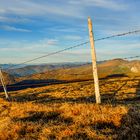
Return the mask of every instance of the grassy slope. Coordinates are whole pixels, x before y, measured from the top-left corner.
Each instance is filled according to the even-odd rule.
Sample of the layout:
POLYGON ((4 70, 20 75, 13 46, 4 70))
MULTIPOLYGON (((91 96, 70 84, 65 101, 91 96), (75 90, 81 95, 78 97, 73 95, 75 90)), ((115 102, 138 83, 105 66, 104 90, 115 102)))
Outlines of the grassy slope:
POLYGON ((93 82, 80 82, 69 84, 65 84, 48 86, 40 88, 30 88, 28 89, 10 93, 13 101, 12 102, 8 102, 3 99, 3 95, 1 92, 0 105, 0 139, 4 140, 11 139, 30 139, 37 139, 41 140, 56 139, 60 140, 63 139, 69 140, 78 139, 84 140, 91 139, 103 140, 110 139, 134 139, 139 136, 140 129, 139 131, 140 126, 139 119, 140 114, 139 110, 140 92, 140 78, 136 79, 122 78, 117 78, 115 79, 108 79, 100 81, 101 92, 103 104, 101 105, 96 105, 95 102, 93 82))
MULTIPOLYGON (((9 85, 7 84, 12 84, 16 82, 14 77, 13 76, 8 74, 4 72, 3 71, 3 76, 6 84, 9 85)), ((1 86, 1 81, 0 84, 1 86)))

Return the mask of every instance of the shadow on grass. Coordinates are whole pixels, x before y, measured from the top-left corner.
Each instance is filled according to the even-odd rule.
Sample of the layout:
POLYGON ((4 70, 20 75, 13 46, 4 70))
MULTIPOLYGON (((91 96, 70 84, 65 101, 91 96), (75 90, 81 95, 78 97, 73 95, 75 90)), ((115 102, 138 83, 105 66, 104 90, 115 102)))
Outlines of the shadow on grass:
POLYGON ((113 95, 114 96, 125 86, 126 86, 128 81, 124 81, 124 83, 117 89, 115 91, 113 95))
MULTIPOLYGON (((54 97, 50 95, 38 96, 40 94, 44 94, 41 92, 37 92, 39 93, 28 94, 16 95, 12 95, 11 100, 13 102, 26 102, 30 101, 34 103, 48 104, 65 103, 84 103, 88 104, 92 103, 96 103, 95 97, 94 95, 90 96, 82 97, 68 97, 64 98, 60 97, 61 98, 57 97, 54 97)), ((121 99, 117 100, 115 96, 116 95, 108 94, 105 94, 101 95, 102 104, 113 104, 111 105, 125 104, 129 103, 131 101, 139 101, 140 99, 140 97, 134 97, 131 99, 127 98, 129 99, 121 99)), ((0 99, 1 98, 5 99, 5 96, 4 95, 0 95, 0 99)), ((50 92, 52 91, 47 91, 50 92)))
POLYGON ((117 133, 117 140, 139 140, 140 138, 140 107, 131 107, 126 115, 123 116, 121 122, 121 126, 118 128, 117 133))
MULTIPOLYGON (((29 80, 24 80, 15 84, 9 85, 7 85, 7 89, 10 93, 10 91, 14 91, 23 90, 29 88, 34 88, 46 86, 51 85, 64 84, 71 83, 80 82, 89 81, 93 81, 93 79, 89 79, 81 80, 83 79, 68 80, 59 80, 55 79, 41 80, 36 80, 33 79, 29 80)), ((0 92, 3 92, 3 88, 0 84, 0 92)))
POLYGON ((106 136, 106 137, 111 136, 112 139, 117 140, 139 140, 140 138, 140 107, 136 106, 138 107, 132 107, 129 109, 127 114, 126 114, 122 117, 120 126, 116 126, 111 122, 97 122, 94 124, 89 125, 92 130, 96 132, 97 136, 101 135, 106 136))
POLYGON ((68 137, 63 137, 62 140, 92 140, 94 139, 89 136, 84 132, 83 133, 81 132, 82 133, 79 132, 77 133, 76 133, 68 137))
POLYGON ((123 102, 125 102, 128 103, 126 102, 131 103, 132 102, 136 104, 136 103, 140 102, 140 80, 138 80, 138 84, 135 86, 136 90, 135 96, 133 98, 129 98, 123 99, 123 102))
POLYGON ((95 124, 91 124, 90 126, 92 130, 96 132, 97 135, 101 135, 101 134, 105 136, 110 136, 110 134, 113 138, 113 134, 115 137, 116 132, 118 128, 119 127, 117 127, 111 122, 96 122, 95 124))
MULTIPOLYGON (((133 107, 129 109, 127 114, 124 115, 121 120, 121 124, 120 126, 116 126, 111 122, 103 121, 105 122, 95 122, 95 124, 90 124, 89 127, 92 129, 90 130, 96 132, 96 139, 94 136, 94 138, 92 137, 84 131, 84 128, 88 126, 87 125, 82 126, 83 130, 83 132, 77 130, 77 131, 75 134, 65 137, 62 138, 62 140, 72 139, 75 140, 87 140, 98 139, 99 136, 104 136, 107 138, 109 137, 115 140, 139 140, 140 136, 140 107, 133 107)), ((73 123, 73 119, 71 118, 65 118, 60 116, 62 115, 58 112, 47 112, 49 113, 41 112, 29 112, 29 116, 22 118, 14 118, 13 121, 16 122, 20 121, 21 122, 25 123, 29 122, 28 123, 32 122, 33 123, 37 123, 41 124, 41 128, 44 124, 58 125, 63 124, 67 126, 67 125, 71 125, 73 123)), ((20 133, 22 136, 23 137, 27 135, 26 128, 23 128, 21 132, 20 130, 20 133)), ((48 138, 49 140, 53 139, 55 140, 56 138, 56 137, 53 133, 48 136, 48 138)))
POLYGON ((65 118, 61 116, 62 115, 58 112, 47 112, 49 113, 43 112, 29 112, 29 116, 21 118, 13 118, 13 121, 16 122, 20 121, 21 122, 25 122, 23 123, 27 122, 38 123, 44 124, 49 123, 56 125, 62 124, 69 125, 73 123, 73 119, 70 117, 65 118))
MULTIPOLYGON (((30 88, 42 87, 45 86, 53 84, 60 84, 69 82, 67 81, 53 79, 43 80, 36 80, 32 79, 34 80, 30 79, 32 80, 24 80, 15 84, 9 85, 7 85, 7 90, 10 91, 16 91, 25 89, 30 88)), ((0 92, 3 92, 3 88, 4 87, 0 86, 0 92)))
MULTIPOLYGON (((28 112, 28 116, 19 118, 18 117, 12 118, 13 123, 20 123, 18 122, 22 123, 22 127, 21 128, 18 132, 19 136, 19 139, 30 139, 28 140, 32 139, 36 140, 40 139, 38 137, 42 130, 42 128, 46 127, 46 126, 48 127, 54 125, 52 126, 57 126, 62 125, 66 127, 72 124, 73 123, 73 119, 70 117, 66 117, 60 116, 62 115, 58 112, 47 112, 49 113, 43 112, 28 112)), ((54 138, 53 139, 55 140, 56 138, 56 136, 52 134, 47 137, 50 139, 54 138)))
MULTIPOLYGON (((30 101, 34 103, 48 104, 65 103, 84 103, 88 104, 92 103, 96 103, 95 96, 93 95, 94 96, 78 97, 68 97, 64 98, 54 97, 50 95, 38 96, 39 94, 43 94, 41 93, 36 93, 38 94, 33 94, 25 95, 27 94, 20 95, 16 95, 11 97, 11 101, 14 102, 26 102, 30 101)), ((105 94, 101 96, 102 100, 102 104, 110 104, 115 105, 122 102, 119 102, 121 101, 115 99, 115 96, 112 96, 112 94, 105 94)), ((2 96, 0 96, 0 97, 5 99, 4 95, 2 96)))
POLYGON ((105 77, 106 78, 108 79, 109 78, 117 78, 124 77, 128 77, 128 75, 124 74, 112 74, 105 77))
MULTIPOLYGON (((14 93, 11 98, 12 101, 15 102, 26 102, 31 101, 35 103, 41 103, 45 104, 52 103, 87 103, 85 104, 91 103, 95 103, 95 96, 90 96, 74 98, 67 97, 65 98, 53 97, 53 94, 51 95, 37 96, 44 93, 50 93, 54 91, 53 89, 47 89, 44 91, 26 94, 22 94, 20 95, 15 92, 15 96, 14 93)), ((129 80, 117 80, 117 82, 120 81, 121 84, 123 84, 118 87, 114 93, 115 94, 106 94, 106 93, 101 95, 102 104, 110 104, 114 105, 121 104, 126 104, 132 101, 140 101, 140 80, 138 85, 135 85, 136 91, 136 96, 132 98, 122 99, 116 99, 116 96, 119 91, 125 86, 129 86, 127 82, 130 81, 139 80, 137 79, 129 79, 129 80)), ((0 98, 6 99, 4 95, 0 95, 0 98)), ((109 83, 112 82, 114 81, 109 81, 109 83)))

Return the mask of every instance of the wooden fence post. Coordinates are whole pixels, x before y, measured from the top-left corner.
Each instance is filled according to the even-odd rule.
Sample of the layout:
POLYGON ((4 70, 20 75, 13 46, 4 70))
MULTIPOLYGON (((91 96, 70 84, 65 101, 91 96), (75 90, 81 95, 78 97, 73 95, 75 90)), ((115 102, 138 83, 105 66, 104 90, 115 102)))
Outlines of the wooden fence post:
POLYGON ((0 70, 0 80, 2 84, 5 94, 7 100, 8 99, 9 101, 9 97, 8 94, 4 80, 3 75, 1 69, 0 70))
POLYGON ((92 27, 92 21, 90 17, 88 17, 88 26, 89 30, 90 44, 91 48, 92 60, 92 65, 93 73, 94 81, 95 89, 96 103, 100 104, 101 103, 101 99, 100 95, 99 86, 98 74, 97 70, 96 57, 96 53, 94 43, 94 37, 92 27))

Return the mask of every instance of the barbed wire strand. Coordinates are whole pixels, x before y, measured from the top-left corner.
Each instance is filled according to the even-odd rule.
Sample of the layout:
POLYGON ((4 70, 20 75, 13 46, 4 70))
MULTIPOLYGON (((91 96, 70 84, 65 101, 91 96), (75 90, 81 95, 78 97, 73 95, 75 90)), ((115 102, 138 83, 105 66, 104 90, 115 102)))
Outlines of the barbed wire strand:
POLYGON ((101 38, 95 40, 95 41, 99 41, 109 39, 111 38, 125 36, 131 34, 135 34, 140 32, 140 30, 133 30, 135 31, 131 31, 127 32, 114 35, 101 38))
MULTIPOLYGON (((28 60, 19 64, 12 66, 8 67, 7 70, 10 69, 12 69, 18 66, 20 66, 30 62, 32 62, 39 59, 50 56, 63 52, 71 49, 76 48, 80 46, 82 46, 87 44, 91 41, 88 41, 84 42, 80 44, 70 47, 64 49, 54 52, 47 54, 39 57, 33 58, 35 59, 28 60)), ((109 39, 111 38, 123 36, 131 34, 139 33, 140 31, 140 30, 134 30, 136 31, 131 31, 119 34, 114 35, 101 38, 97 39, 95 39, 95 41, 99 41, 109 39)))
POLYGON ((82 43, 74 46, 63 49, 58 51, 47 54, 39 57, 33 58, 35 59, 28 60, 22 63, 12 66, 11 66, 6 69, 12 69, 18 66, 23 65, 30 62, 40 59, 46 57, 54 55, 68 50, 81 46, 89 43, 89 41, 82 43))
POLYGON ((109 59, 99 60, 99 62, 110 61, 110 60, 121 59, 127 60, 136 58, 140 58, 140 55, 135 56, 123 57, 113 58, 109 59))

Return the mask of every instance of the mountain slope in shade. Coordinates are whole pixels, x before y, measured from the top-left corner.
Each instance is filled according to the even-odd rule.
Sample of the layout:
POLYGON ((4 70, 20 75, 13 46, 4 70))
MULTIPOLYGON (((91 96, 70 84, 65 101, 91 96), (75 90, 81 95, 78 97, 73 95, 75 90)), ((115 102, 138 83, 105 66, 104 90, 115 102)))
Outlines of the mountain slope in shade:
MULTIPOLYGON (((5 72, 2 72, 5 84, 7 85, 14 84, 16 82, 15 77, 5 72)), ((0 84, 1 86, 1 81, 0 84)))

